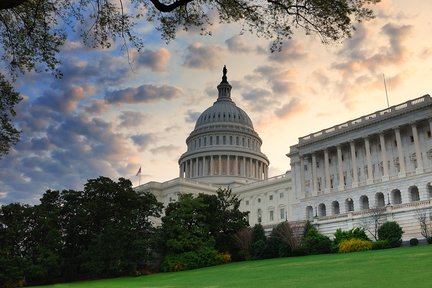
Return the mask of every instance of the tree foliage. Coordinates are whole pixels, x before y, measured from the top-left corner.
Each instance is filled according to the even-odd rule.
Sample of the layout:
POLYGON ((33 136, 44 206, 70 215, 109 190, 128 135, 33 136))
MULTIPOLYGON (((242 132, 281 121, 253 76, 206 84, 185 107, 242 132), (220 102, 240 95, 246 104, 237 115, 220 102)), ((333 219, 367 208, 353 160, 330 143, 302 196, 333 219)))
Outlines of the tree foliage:
MULTIPOLYGON (((114 43, 120 39, 123 48, 134 47, 139 50, 145 45, 139 26, 145 23, 152 23, 160 33, 162 38, 167 41, 174 39, 179 30, 199 29, 202 34, 212 34, 210 28, 214 22, 212 15, 216 15, 220 23, 241 22, 243 31, 248 31, 262 37, 273 39, 272 50, 280 49, 284 40, 291 38, 295 29, 303 29, 306 34, 318 34, 324 43, 335 42, 351 36, 355 22, 372 19, 374 15, 370 5, 380 0, 275 0, 260 1, 238 0, 174 0, 170 1, 154 0, 2 0, 0 4, 0 43, 2 47, 2 57, 3 65, 12 80, 21 74, 30 71, 45 71, 53 73, 57 77, 62 77, 58 53, 68 37, 75 37, 76 32, 85 44, 91 47, 109 48, 114 43)), ((18 139, 10 118, 2 118, 0 156, 9 150, 11 145, 15 144, 18 139)), ((18 102, 2 95, 1 114, 15 115, 11 108, 18 102), (8 104, 3 108, 3 102, 8 104)), ((0 73, 0 81, 6 75, 0 73)))
POLYGON ((22 98, 19 94, 13 90, 13 88, 9 82, 5 80, 4 76, 0 72, 0 158, 4 155, 8 153, 12 145, 16 144, 19 139, 19 132, 13 124, 12 118, 16 115, 14 107, 22 98))
POLYGON ((316 33, 320 35, 323 42, 327 43, 337 41, 351 36, 355 22, 373 18, 374 14, 369 5, 379 2, 379 0, 277 0, 260 1, 238 0, 174 0, 170 1, 148 0, 10 0, 0 3, 0 40, 5 51, 2 57, 12 72, 37 69, 36 63, 44 63, 44 68, 58 73, 55 66, 59 63, 56 55, 67 36, 69 30, 77 30, 84 42, 93 47, 110 47, 115 40, 120 39, 124 44, 142 48, 144 43, 135 26, 144 22, 151 22, 161 34, 162 38, 168 41, 174 38, 179 30, 200 29, 202 34, 212 34, 209 28, 214 21, 211 16, 216 10, 219 23, 241 22, 245 31, 250 31, 258 36, 275 39, 273 48, 279 48, 282 41, 291 37, 295 29, 301 28, 308 34, 316 33))
POLYGON ((147 264, 151 258, 150 251, 154 229, 150 218, 159 216, 162 206, 151 193, 138 194, 133 191, 131 181, 121 178, 117 183, 106 177, 88 180, 83 191, 65 190, 61 192, 48 190, 43 196, 39 205, 32 206, 17 204, 11 204, 0 207, 0 286, 7 284, 13 286, 19 285, 24 279, 31 284, 51 283, 60 280, 75 280, 91 277, 99 277, 134 274, 147 264))

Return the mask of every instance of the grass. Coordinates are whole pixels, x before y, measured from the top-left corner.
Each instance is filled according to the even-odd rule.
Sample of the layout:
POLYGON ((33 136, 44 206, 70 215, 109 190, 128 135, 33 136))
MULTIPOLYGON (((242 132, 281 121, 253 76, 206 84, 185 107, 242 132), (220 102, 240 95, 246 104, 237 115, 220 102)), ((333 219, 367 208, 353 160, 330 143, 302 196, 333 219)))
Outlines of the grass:
POLYGON ((313 256, 282 258, 256 261, 242 262, 188 271, 172 273, 163 273, 139 277, 129 277, 65 284, 60 284, 44 287, 67 288, 124 288, 147 288, 160 287, 166 288, 183 287, 206 287, 210 288, 223 287, 245 287, 250 288, 257 287, 270 288, 285 287, 299 287, 303 288, 312 287, 332 288, 379 287, 391 288, 404 287, 426 287, 432 283, 432 245, 425 246, 401 248, 345 254, 317 255, 313 256))

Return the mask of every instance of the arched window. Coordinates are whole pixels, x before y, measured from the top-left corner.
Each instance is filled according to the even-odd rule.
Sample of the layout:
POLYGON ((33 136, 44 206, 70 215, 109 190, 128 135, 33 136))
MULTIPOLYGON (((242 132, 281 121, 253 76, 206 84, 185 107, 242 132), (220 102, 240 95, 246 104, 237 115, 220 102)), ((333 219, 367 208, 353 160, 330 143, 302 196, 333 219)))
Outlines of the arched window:
POLYGON ((409 192, 409 198, 410 202, 418 201, 420 200, 419 191, 417 186, 411 186, 411 188, 410 186, 408 190, 409 192))
POLYGON ((361 210, 365 210, 369 209, 369 200, 367 196, 366 195, 362 195, 360 198, 360 208, 361 210))
POLYGON ((385 198, 383 193, 379 192, 375 194, 375 207, 384 207, 385 205, 385 198))
POLYGON ((345 201, 346 210, 347 212, 352 211, 354 211, 354 203, 352 198, 347 198, 345 201))
POLYGON ((432 197, 432 182, 431 182, 427 184, 427 190, 428 198, 431 199, 432 197))
POLYGON ((313 207, 311 206, 307 206, 306 209, 306 219, 310 221, 313 220, 314 215, 313 214, 313 207))
POLYGON ((323 203, 322 203, 318 205, 318 215, 319 217, 323 217, 326 216, 326 205, 323 203))
POLYGON ((257 219, 258 223, 261 223, 262 221, 262 211, 263 210, 259 209, 257 211, 257 219))
POLYGON ((332 215, 336 215, 340 214, 340 209, 339 202, 337 201, 333 201, 332 204, 332 215))
POLYGON ((391 204, 401 204, 402 202, 401 193, 399 189, 395 189, 391 191, 391 204))

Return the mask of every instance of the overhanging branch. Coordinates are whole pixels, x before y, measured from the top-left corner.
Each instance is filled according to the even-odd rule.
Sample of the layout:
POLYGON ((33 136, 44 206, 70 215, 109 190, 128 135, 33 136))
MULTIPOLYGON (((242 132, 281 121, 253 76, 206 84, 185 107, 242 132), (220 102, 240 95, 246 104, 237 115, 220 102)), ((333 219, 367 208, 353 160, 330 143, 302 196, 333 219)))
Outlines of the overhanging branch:
POLYGON ((27 0, 1 0, 0 5, 0 10, 5 10, 17 7, 24 3, 25 2, 29 1, 27 0))
POLYGON ((193 0, 180 0, 176 1, 171 4, 167 5, 157 0, 150 0, 156 9, 162 12, 171 12, 177 8, 181 6, 183 6, 189 3, 195 1, 193 0))

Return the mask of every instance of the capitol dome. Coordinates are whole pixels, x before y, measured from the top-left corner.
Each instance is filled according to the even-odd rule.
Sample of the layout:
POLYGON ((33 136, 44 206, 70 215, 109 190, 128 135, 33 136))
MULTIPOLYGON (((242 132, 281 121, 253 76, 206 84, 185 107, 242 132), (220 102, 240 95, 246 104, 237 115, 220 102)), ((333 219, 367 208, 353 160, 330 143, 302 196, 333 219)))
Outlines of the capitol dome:
POLYGON ((180 177, 193 179, 214 184, 229 185, 267 179, 269 162, 267 158, 261 151, 262 140, 254 129, 251 119, 244 110, 236 106, 231 97, 232 86, 227 81, 227 70, 224 66, 222 81, 217 87, 218 91, 218 99, 199 116, 194 129, 186 140, 188 150, 179 158, 180 177))

